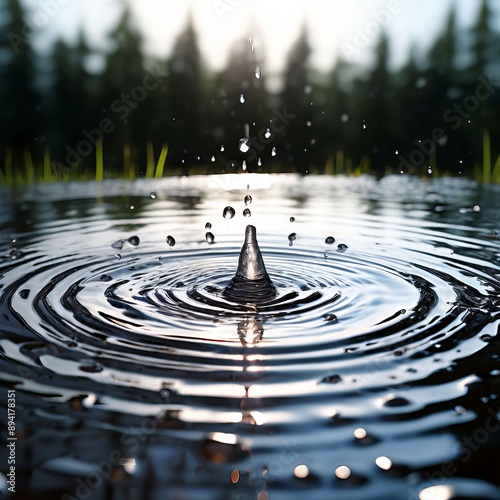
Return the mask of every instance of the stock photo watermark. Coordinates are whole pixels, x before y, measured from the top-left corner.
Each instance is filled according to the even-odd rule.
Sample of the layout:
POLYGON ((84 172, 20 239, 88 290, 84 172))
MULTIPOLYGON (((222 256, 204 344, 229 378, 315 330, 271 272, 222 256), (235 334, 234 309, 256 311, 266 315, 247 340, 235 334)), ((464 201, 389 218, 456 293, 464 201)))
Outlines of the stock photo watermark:
POLYGON ((56 161, 52 162, 52 170, 58 174, 73 170, 79 166, 83 160, 94 152, 97 145, 105 136, 114 132, 117 127, 117 120, 125 122, 132 111, 138 107, 140 103, 146 99, 150 92, 158 88, 162 81, 168 74, 158 64, 155 68, 150 70, 143 78, 141 84, 134 87, 127 93, 123 93, 110 104, 110 109, 113 114, 113 118, 105 117, 101 119, 97 127, 89 130, 83 129, 81 133, 83 137, 74 147, 67 145, 65 149, 66 155, 64 164, 56 161))
MULTIPOLYGON (((443 122, 449 125, 452 131, 455 131, 478 110, 483 102, 490 98, 495 91, 494 83, 491 77, 487 78, 480 74, 477 78, 478 82, 473 93, 469 94, 459 103, 456 102, 442 114, 442 118, 443 122)), ((440 127, 436 127, 431 131, 430 136, 421 140, 416 139, 413 143, 417 146, 406 157, 400 154, 396 157, 400 161, 398 169, 402 172, 404 167, 410 172, 415 168, 420 166, 433 154, 436 149, 436 145, 444 145, 447 140, 447 135, 444 128, 440 127)))
POLYGON ((385 9, 371 11, 370 18, 362 28, 358 27, 355 29, 353 38, 351 42, 346 42, 342 43, 342 49, 344 57, 349 61, 353 55, 357 55, 369 47, 373 40, 380 36, 384 29, 392 22, 393 18, 401 13, 403 9, 403 3, 398 0, 390 0, 385 9))
POLYGON ((38 9, 32 14, 26 17, 20 33, 16 33, 12 32, 8 33, 7 37, 14 53, 14 54, 18 54, 21 45, 27 44, 44 28, 49 24, 50 20, 56 17, 60 12, 62 6, 69 4, 71 0, 40 0, 38 3, 38 9))
POLYGON ((7 488, 10 493, 15 493, 16 489, 16 443, 17 439, 16 434, 16 394, 15 390, 7 390, 7 441, 6 446, 8 451, 7 458, 7 488))
POLYGON ((212 3, 213 8, 221 21, 225 20, 227 14, 230 14, 234 12, 236 8, 238 8, 241 4, 245 2, 245 0, 213 0, 212 3))

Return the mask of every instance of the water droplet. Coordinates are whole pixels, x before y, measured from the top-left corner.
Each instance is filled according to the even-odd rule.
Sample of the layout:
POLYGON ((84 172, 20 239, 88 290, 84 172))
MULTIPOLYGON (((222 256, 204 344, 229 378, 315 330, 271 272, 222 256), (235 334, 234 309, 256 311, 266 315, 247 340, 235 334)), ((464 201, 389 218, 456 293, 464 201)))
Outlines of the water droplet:
POLYGON ((92 360, 84 360, 80 366, 79 367, 80 370, 85 372, 88 373, 97 373, 103 371, 103 367, 97 363, 92 360))
POLYGON ((345 244, 339 244, 337 247, 337 251, 342 253, 346 251, 348 248, 349 247, 345 244))
POLYGON ((240 99, 239 97, 240 103, 245 103, 246 99, 246 98, 244 94, 240 94, 240 99))
POLYGON ((234 208, 228 206, 224 208, 223 213, 223 217, 227 219, 231 219, 235 216, 235 212, 234 208))
POLYGON ((26 299, 28 298, 30 294, 30 290, 28 289, 24 289, 20 291, 19 294, 22 299, 26 299))
POLYGON ((329 236, 325 239, 325 243, 330 245, 334 243, 335 242, 335 238, 331 236, 329 236))
POLYGON ((171 391, 168 389, 162 389, 160 392, 161 397, 166 399, 170 397, 171 395, 171 391))
POLYGON ((271 153, 271 154, 273 157, 276 156, 276 147, 273 147, 271 153))
POLYGON ((210 229, 212 228, 212 224, 209 222, 208 221, 205 225, 205 229, 209 230, 210 229))
POLYGON ((250 139, 247 137, 243 137, 245 138, 241 138, 239 141, 238 147, 241 152, 244 153, 248 152, 251 147, 250 139))
POLYGON ((101 274, 100 281, 107 282, 112 281, 112 276, 105 274, 103 274, 102 276, 101 274))
POLYGON ((295 467, 293 472, 295 477, 299 479, 304 479, 308 477, 309 475, 309 468, 305 465, 299 465, 295 467))
POLYGON ((340 375, 336 374, 329 376, 323 378, 321 382, 324 383, 336 384, 341 382, 342 381, 342 377, 340 375))
POLYGON ((244 199, 245 206, 246 205, 248 205, 252 203, 252 196, 250 195, 246 195, 244 199))
POLYGON ((268 139, 270 138, 272 134, 271 135, 271 130, 268 128, 266 128, 264 135, 265 138, 268 139))
POLYGON ((156 199, 156 194, 155 192, 151 192, 150 195, 150 196, 152 199, 156 199))
POLYGON ((288 236, 288 240, 291 241, 295 241, 297 236, 295 232, 294 233, 290 233, 288 236))
POLYGON ((121 250, 122 249, 125 242, 125 240, 118 240, 111 245, 112 247, 113 248, 121 250))
POLYGON ((344 123, 345 123, 349 120, 349 116, 347 114, 343 114, 341 117, 341 121, 344 123))
POLYGON ((129 208, 131 209, 129 210, 133 210, 136 208, 132 205, 131 204, 129 208))
POLYGON ((309 84, 307 84, 304 88, 304 93, 307 95, 311 93, 312 91, 312 86, 309 84))
POLYGON ((432 169, 429 165, 428 170, 428 174, 432 174, 432 169))
POLYGON ((331 313, 326 313, 328 314, 324 314, 323 317, 326 321, 331 322, 337 322, 338 320, 338 319, 336 315, 331 313))
POLYGON ((346 466, 340 466, 335 470, 335 474, 337 478, 344 480, 349 478, 351 474, 351 470, 346 466))
POLYGON ((212 162, 215 162, 216 160, 215 156, 212 156, 211 159, 212 162))
POLYGON ((291 222, 289 223, 294 223, 295 221, 295 217, 291 216, 289 220, 291 222))
POLYGON ((133 237, 128 238, 128 242, 132 245, 134 246, 138 246, 140 242, 140 240, 138 236, 131 236, 133 237))
POLYGON ((391 469, 392 465, 392 461, 387 457, 383 456, 380 456, 376 458, 375 462, 378 467, 383 470, 387 470, 391 469))
POLYGON ((458 415, 463 415, 467 414, 467 410, 463 407, 459 405, 458 405, 454 408, 458 415))
POLYGON ((259 65, 256 65, 255 72, 255 74, 254 72, 256 78, 259 79, 261 76, 261 71, 259 65))
POLYGON ((389 397, 384 403, 385 408, 386 407, 395 407, 406 406, 410 404, 410 403, 406 398, 394 396, 389 397))
POLYGON ((247 170, 247 166, 246 161, 243 161, 242 166, 242 170, 245 171, 247 170))
POLYGON ((312 122, 311 121, 307 121, 306 124, 309 128, 310 127, 312 126, 312 122))
POLYGON ((251 216, 251 212, 250 209, 246 208, 245 208, 243 212, 243 216, 245 217, 249 217, 251 216))
POLYGON ((260 157, 259 156, 257 163, 257 164, 259 167, 262 166, 262 161, 260 157))
POLYGON ((117 253, 116 255, 115 253, 115 257, 119 260, 121 260, 122 257, 121 254, 117 253))
POLYGON ((212 244, 215 242, 215 238, 213 233, 211 232, 207 232, 205 236, 207 243, 211 245, 212 244))
POLYGON ((363 120, 362 128, 365 129, 367 128, 366 124, 363 120))
POLYGON ((174 246, 176 242, 174 238, 170 235, 169 234, 166 238, 166 242, 168 245, 168 246, 172 247, 174 246))
POLYGON ((222 152, 224 152, 224 147, 225 146, 221 145, 220 150, 222 152))

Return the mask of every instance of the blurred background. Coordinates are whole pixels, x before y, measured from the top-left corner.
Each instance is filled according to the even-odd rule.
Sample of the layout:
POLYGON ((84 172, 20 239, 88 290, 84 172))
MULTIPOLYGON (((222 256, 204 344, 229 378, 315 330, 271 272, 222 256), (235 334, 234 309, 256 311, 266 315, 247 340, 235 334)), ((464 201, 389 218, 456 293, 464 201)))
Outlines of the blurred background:
POLYGON ((500 180, 500 2, 492 0, 399 0, 353 0, 345 3, 322 0, 193 0, 184 2, 152 0, 0 0, 0 183, 8 184, 60 179, 126 178, 250 171, 349 174, 372 173, 378 176, 398 172, 428 176, 463 175, 486 182, 500 180))

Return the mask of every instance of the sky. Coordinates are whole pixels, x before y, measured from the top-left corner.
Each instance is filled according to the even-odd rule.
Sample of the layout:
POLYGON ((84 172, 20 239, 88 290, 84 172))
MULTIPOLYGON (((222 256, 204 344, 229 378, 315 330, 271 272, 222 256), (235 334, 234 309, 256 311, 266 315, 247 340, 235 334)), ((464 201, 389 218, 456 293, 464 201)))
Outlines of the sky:
MULTIPOLYGON (((145 38, 145 49, 150 55, 165 56, 170 52, 177 36, 184 28, 187 17, 191 13, 199 38, 200 49, 209 67, 219 70, 223 67, 233 44, 238 39, 252 37, 257 58, 263 61, 262 67, 275 75, 285 66, 287 53, 303 27, 307 26, 312 50, 311 66, 320 70, 329 70, 339 55, 349 61, 365 64, 369 62, 381 28, 386 28, 393 42, 392 64, 396 67, 404 63, 410 46, 414 44, 421 50, 425 50, 433 41, 443 25, 444 18, 453 4, 457 4, 459 24, 465 27, 474 22, 481 0, 217 0, 128 0, 136 23, 145 38)), ((73 41, 82 24, 91 47, 102 49, 107 46, 107 35, 116 23, 121 13, 120 0, 24 0, 30 10, 25 21, 34 25, 39 46, 46 47, 58 36, 73 41)))

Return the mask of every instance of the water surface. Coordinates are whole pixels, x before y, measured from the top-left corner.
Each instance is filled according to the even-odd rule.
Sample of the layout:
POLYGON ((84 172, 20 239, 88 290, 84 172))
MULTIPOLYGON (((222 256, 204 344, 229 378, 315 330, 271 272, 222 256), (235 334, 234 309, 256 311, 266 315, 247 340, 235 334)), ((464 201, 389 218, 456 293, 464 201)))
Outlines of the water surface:
MULTIPOLYGON (((0 220, 0 381, 4 405, 8 389, 17 389, 17 487, 43 498, 59 498, 66 494, 75 498, 222 499, 388 499, 500 498, 497 457, 500 450, 499 395, 500 365, 498 346, 500 290, 499 188, 459 179, 424 181, 409 177, 361 178, 273 176, 250 174, 141 181, 46 185, 15 191, 3 190, 0 220), (256 226, 265 265, 278 293, 275 299, 258 305, 231 301, 221 292, 234 276, 247 223, 256 226), (235 216, 223 215, 225 207, 233 207, 235 216)), ((5 490, 5 475, 0 476, 0 490, 5 490)))

